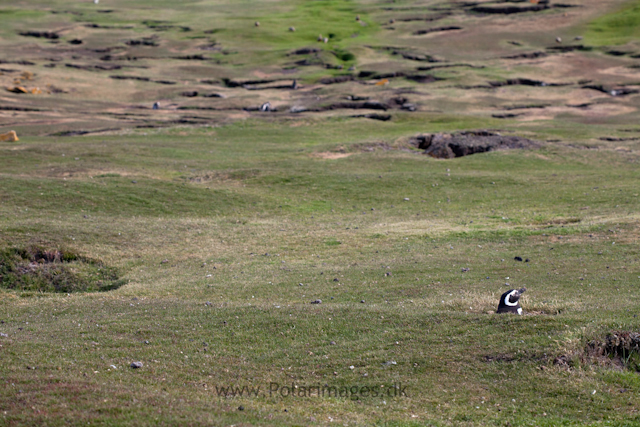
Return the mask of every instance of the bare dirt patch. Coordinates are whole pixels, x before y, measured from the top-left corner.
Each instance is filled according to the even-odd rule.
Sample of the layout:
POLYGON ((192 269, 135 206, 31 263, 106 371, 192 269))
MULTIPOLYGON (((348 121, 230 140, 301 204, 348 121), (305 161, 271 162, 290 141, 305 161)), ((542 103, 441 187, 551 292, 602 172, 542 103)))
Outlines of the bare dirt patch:
POLYGON ((410 140, 411 144, 422 150, 427 154, 433 157, 443 159, 447 159, 492 151, 510 149, 536 148, 539 144, 529 139, 515 136, 504 136, 492 131, 481 130, 479 131, 467 131, 450 134, 442 133, 417 135, 410 140))

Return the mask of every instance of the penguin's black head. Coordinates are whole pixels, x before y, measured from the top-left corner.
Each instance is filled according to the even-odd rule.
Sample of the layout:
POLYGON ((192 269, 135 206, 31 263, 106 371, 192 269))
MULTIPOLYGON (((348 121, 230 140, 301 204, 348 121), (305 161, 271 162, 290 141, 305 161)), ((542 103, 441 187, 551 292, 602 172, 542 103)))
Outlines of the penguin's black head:
POLYGON ((522 314, 522 309, 519 303, 519 299, 522 293, 526 292, 526 288, 522 288, 518 290, 513 289, 503 293, 500 299, 498 308, 497 313, 507 313, 522 314))

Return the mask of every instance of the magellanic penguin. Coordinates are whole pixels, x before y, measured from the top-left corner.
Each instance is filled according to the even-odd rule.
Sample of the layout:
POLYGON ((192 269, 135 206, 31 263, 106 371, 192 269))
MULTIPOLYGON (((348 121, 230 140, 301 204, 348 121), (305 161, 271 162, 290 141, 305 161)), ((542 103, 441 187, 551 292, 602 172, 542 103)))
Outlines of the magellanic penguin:
POLYGON ((504 293, 500 298, 499 304, 498 308, 497 313, 516 313, 522 315, 523 310, 519 304, 519 299, 522 294, 527 290, 524 287, 518 290, 510 290, 504 293))

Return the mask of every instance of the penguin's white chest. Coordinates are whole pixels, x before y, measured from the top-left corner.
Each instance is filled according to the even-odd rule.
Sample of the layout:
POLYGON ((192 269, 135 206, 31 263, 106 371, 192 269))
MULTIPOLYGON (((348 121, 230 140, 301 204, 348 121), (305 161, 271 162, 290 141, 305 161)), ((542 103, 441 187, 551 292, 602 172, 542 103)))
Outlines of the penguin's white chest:
POLYGON ((520 315, 522 315, 523 310, 522 309, 520 306, 517 310, 517 313, 520 315))

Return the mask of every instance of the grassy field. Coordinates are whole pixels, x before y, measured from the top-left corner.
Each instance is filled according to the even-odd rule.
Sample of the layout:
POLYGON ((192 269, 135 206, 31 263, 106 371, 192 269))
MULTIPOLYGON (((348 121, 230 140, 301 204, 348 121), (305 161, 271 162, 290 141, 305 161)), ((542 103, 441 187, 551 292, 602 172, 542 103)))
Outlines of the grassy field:
MULTIPOLYGON (((454 12, 436 23, 401 19, 435 14, 454 2, 408 1, 220 2, 104 2, 94 3, 18 2, 0 12, 4 33, 0 44, 10 69, 31 71, 42 84, 54 75, 75 80, 79 90, 38 95, 4 93, 0 97, 1 129, 18 129, 20 141, 0 143, 0 425, 295 425, 472 426, 640 425, 640 352, 617 354, 605 345, 608 334, 640 331, 640 127, 637 123, 638 94, 615 96, 583 86, 462 88, 493 80, 535 76, 545 69, 554 80, 566 79, 579 64, 599 65, 591 84, 630 89, 637 85, 637 35, 612 23, 634 2, 587 2, 581 7, 500 16, 454 12), (91 49, 74 52, 43 40, 26 42, 15 29, 58 30, 71 22, 83 23, 62 38, 81 37, 93 49, 161 33, 161 41, 140 69, 108 72, 180 80, 176 85, 112 79, 96 70, 47 66, 50 55, 86 55, 73 64, 101 64, 91 49), (450 55, 445 64, 467 55, 477 68, 441 71, 432 86, 393 76, 384 87, 366 79, 323 85, 319 79, 343 75, 351 64, 358 70, 408 69, 407 60, 370 47, 403 43, 402 52, 427 49, 410 34, 422 27, 462 23, 471 36, 426 45, 433 55, 450 55), (446 160, 426 156, 408 141, 417 133, 489 128, 539 141, 533 149, 498 151, 446 160), (520 22, 527 51, 540 47, 545 28, 531 30, 532 21, 558 23, 566 13, 572 20, 558 27, 558 34, 581 34, 592 49, 559 54, 516 64, 497 59, 515 45, 506 45, 520 22), (334 36, 316 59, 343 69, 312 65, 284 75, 302 82, 301 92, 226 86, 221 79, 267 79, 290 66, 290 51, 313 44, 319 33, 334 36), (390 107, 390 121, 373 120, 344 109, 287 113, 292 104, 312 108, 343 100, 346 93, 381 100, 400 95, 419 105, 416 111, 390 107), (69 280, 118 288, 99 292, 42 292, 28 275, 55 263, 69 280), (206 64, 185 66, 169 56, 192 54, 193 44, 215 38, 230 52, 210 51, 206 64), (501 293, 524 286, 523 316, 494 314, 501 293), (21 249, 76 257, 73 264, 31 259, 8 271, 21 249), (114 30, 83 26, 87 22, 128 32, 111 40, 82 32, 114 30), (194 87, 225 93, 225 98, 184 97, 179 94, 194 87), (282 107, 271 115, 242 109, 268 100, 282 107), (156 115, 149 105, 158 99, 175 106, 156 115), (480 53, 472 46, 493 34, 496 42, 480 53), (24 275, 31 285, 7 285, 8 275, 24 275), (522 113, 517 117, 495 118, 496 111, 522 113), (608 54, 609 49, 626 49, 626 55, 608 54), (35 65, 17 64, 20 54, 35 65), (391 13, 397 29, 386 30, 391 13), (585 100, 589 107, 566 107, 585 100)), ((7 86, 19 74, 3 70, 7 86)))

